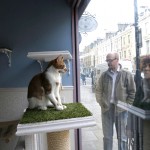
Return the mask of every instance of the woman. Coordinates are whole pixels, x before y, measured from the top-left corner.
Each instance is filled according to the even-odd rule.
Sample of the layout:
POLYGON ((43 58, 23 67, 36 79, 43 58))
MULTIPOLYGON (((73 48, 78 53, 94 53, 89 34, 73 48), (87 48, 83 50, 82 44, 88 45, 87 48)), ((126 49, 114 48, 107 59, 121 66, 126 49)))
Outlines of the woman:
POLYGON ((134 104, 135 106, 145 109, 150 109, 150 105, 146 105, 149 104, 150 104, 150 55, 145 55, 147 56, 143 56, 141 59, 140 68, 144 75, 144 78, 142 80, 141 85, 137 91, 136 94, 134 104))

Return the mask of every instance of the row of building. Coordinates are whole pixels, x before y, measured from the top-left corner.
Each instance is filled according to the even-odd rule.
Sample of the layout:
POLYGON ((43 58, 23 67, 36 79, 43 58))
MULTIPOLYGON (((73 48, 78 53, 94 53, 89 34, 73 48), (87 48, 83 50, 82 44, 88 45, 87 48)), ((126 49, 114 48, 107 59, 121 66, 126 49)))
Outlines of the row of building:
MULTIPOLYGON (((81 72, 88 74, 95 68, 99 65, 105 64, 106 55, 110 52, 117 52, 119 55, 121 61, 126 60, 131 61, 132 64, 134 69, 133 68, 133 72, 135 68, 136 47, 135 32, 135 28, 134 24, 118 24, 118 31, 114 33, 110 32, 111 33, 106 33, 105 39, 98 39, 84 48, 82 52, 80 54, 80 60, 81 72)), ((150 9, 145 9, 145 11, 140 14, 139 17, 138 27, 139 29, 139 35, 140 47, 139 51, 140 55, 143 55, 150 54, 150 9)))

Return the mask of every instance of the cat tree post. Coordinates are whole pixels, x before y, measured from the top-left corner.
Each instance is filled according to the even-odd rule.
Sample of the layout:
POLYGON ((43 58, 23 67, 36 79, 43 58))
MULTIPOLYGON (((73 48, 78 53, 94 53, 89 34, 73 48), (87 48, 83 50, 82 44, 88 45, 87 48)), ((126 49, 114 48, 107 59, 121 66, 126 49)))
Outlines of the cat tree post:
POLYGON ((48 133, 47 134, 47 140, 48 150, 70 150, 70 141, 69 130, 65 130, 63 131, 48 133))

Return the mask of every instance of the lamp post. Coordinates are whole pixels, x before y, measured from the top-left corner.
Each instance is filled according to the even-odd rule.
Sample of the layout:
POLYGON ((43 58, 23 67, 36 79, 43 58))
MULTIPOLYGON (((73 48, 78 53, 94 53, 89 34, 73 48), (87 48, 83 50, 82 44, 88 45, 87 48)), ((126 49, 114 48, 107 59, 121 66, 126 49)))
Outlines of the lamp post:
POLYGON ((139 49, 140 47, 139 34, 138 19, 138 11, 137 4, 137 0, 134 0, 134 19, 135 33, 135 40, 136 54, 136 79, 135 77, 136 81, 135 79, 136 83, 136 88, 138 89, 141 83, 141 79, 140 64, 140 54, 139 49))
MULTIPOLYGON (((140 46, 139 35, 140 35, 139 33, 138 18, 138 11, 137 4, 137 0, 134 0, 134 17, 135 33, 135 39, 136 55, 136 75, 135 77, 136 89, 138 89, 141 83, 141 79, 140 64, 140 54, 139 50, 140 46)), ((139 124, 140 118, 139 120, 137 116, 133 116, 133 120, 134 136, 134 145, 133 149, 136 150, 140 149, 139 148, 139 141, 140 137, 139 134, 136 133, 139 133, 138 130, 140 128, 139 124)))

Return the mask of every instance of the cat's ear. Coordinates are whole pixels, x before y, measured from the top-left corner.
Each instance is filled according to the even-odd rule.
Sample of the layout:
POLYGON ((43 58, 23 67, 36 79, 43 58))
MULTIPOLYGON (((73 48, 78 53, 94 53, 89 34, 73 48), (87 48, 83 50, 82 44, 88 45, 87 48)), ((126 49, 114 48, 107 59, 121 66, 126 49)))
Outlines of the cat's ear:
POLYGON ((63 59, 65 58, 61 55, 60 54, 57 58, 57 62, 65 60, 63 59))

